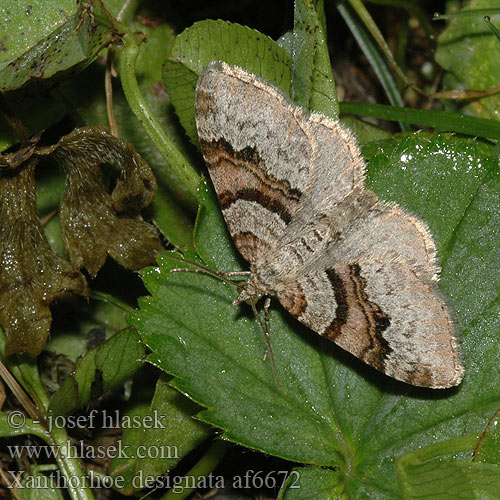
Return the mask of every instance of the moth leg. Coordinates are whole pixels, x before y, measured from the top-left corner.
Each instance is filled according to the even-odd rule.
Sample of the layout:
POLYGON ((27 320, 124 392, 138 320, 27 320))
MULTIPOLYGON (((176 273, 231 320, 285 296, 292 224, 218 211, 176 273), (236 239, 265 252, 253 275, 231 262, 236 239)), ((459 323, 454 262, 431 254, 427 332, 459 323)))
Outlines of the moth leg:
MULTIPOLYGON (((221 272, 213 270, 202 264, 181 257, 173 256, 169 258, 192 265, 196 268, 174 268, 169 271, 173 273, 180 272, 186 272, 198 274, 203 274, 211 276, 220 280, 227 284, 235 286, 241 291, 245 283, 237 283, 231 280, 232 277, 242 276, 246 277, 250 275, 250 271, 221 272)), ((270 297, 266 297, 264 304, 264 322, 256 309, 256 300, 248 300, 252 308, 254 315, 257 320, 262 331, 266 342, 266 348, 263 359, 265 361, 269 353, 272 366, 273 377, 278 388, 280 387, 277 376, 277 372, 275 360, 270 341, 269 316, 269 310, 271 301, 270 297)))
POLYGON ((264 305, 264 322, 262 319, 256 308, 256 303, 254 300, 250 301, 250 305, 255 316, 264 335, 266 343, 266 350, 263 358, 264 362, 267 358, 267 355, 269 352, 272 368, 273 377, 277 387, 279 388, 280 386, 277 375, 277 371, 276 366, 274 355, 271 344, 269 330, 269 309, 271 300, 270 297, 266 297, 264 305))
POLYGON ((271 349, 270 340, 270 326, 269 328, 270 321, 269 310, 271 302, 271 298, 266 296, 263 308, 264 310, 264 333, 265 336, 269 341, 263 358, 264 362, 267 358, 268 352, 272 353, 271 349))

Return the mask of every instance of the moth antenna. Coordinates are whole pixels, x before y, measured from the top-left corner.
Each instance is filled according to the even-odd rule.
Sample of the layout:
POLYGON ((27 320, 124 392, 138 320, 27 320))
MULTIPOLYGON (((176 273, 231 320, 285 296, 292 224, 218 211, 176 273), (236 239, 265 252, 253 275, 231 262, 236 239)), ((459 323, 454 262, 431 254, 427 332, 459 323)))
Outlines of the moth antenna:
MULTIPOLYGON (((186 258, 182 256, 182 257, 174 255, 168 255, 168 258, 185 263, 192 265, 197 268, 200 269, 207 271, 209 273, 215 273, 217 272, 210 269, 210 268, 204 265, 186 258)), ((172 271, 170 272, 174 271, 176 270, 170 270, 172 271)))
POLYGON ((280 388, 279 381, 277 375, 277 370, 274 355, 271 344, 269 332, 269 315, 270 299, 268 296, 265 301, 264 308, 264 322, 263 324, 262 319, 257 310, 256 305, 254 301, 250 301, 253 313, 257 320, 259 324, 264 335, 265 340, 267 345, 266 352, 264 356, 264 361, 267 357, 267 353, 269 353, 272 367, 272 371, 274 380, 277 387, 280 388))
POLYGON ((210 274, 205 270, 201 269, 183 268, 174 268, 169 271, 173 273, 180 272, 196 273, 203 274, 210 274))
POLYGON ((247 276, 251 273, 248 271, 241 271, 229 272, 225 273, 223 272, 215 271, 204 265, 194 261, 180 257, 174 256, 169 256, 169 258, 185 263, 195 266, 198 269, 184 268, 175 268, 170 270, 171 273, 178 272, 188 272, 198 274, 204 274, 209 275, 218 279, 222 281, 227 284, 240 288, 239 284, 235 283, 226 277, 239 276, 247 276))

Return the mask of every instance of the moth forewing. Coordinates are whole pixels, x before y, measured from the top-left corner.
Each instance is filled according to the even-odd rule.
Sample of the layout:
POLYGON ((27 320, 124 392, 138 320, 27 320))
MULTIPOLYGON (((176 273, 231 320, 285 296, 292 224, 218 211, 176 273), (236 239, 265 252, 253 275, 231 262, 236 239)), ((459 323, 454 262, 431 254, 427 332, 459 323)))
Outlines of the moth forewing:
POLYGON ((368 364, 394 378, 417 386, 443 388, 457 385, 463 377, 463 367, 449 309, 436 287, 438 273, 433 240, 424 223, 395 204, 381 202, 374 193, 364 188, 364 163, 353 134, 338 122, 296 106, 278 89, 241 69, 214 61, 204 69, 197 83, 195 109, 197 128, 203 154, 229 231, 240 253, 251 265, 251 273, 235 304, 254 298, 275 295, 286 310, 308 327, 333 341, 368 364))

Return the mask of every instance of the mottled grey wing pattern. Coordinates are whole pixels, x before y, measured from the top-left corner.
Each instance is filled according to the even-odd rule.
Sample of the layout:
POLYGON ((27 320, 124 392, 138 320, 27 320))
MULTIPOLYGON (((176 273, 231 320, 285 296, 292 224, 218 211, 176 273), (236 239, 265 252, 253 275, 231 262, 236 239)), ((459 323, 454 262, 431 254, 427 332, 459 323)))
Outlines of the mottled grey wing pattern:
POLYGON ((458 345, 454 336, 449 311, 438 290, 434 243, 425 225, 394 204, 379 202, 375 194, 364 188, 364 164, 353 135, 337 122, 316 114, 310 114, 289 102, 281 92, 240 69, 213 62, 203 71, 197 86, 196 117, 201 145, 228 228, 240 252, 251 264, 251 275, 242 297, 275 295, 286 309, 300 321, 374 367, 395 378, 415 385, 438 388, 459 384, 463 374, 458 345))
POLYGON ((209 65, 201 75, 197 86, 195 110, 198 133, 204 156, 228 227, 238 249, 249 262, 255 263, 264 257, 268 258, 297 231, 306 232, 317 227, 324 216, 363 180, 363 168, 354 169, 360 163, 353 161, 353 156, 359 156, 354 142, 345 142, 348 132, 340 125, 316 116, 317 124, 326 131, 317 138, 308 113, 290 103, 281 92, 240 69, 216 62, 209 65), (317 168, 328 160, 337 162, 335 170, 317 168))
POLYGON ((402 263, 375 260, 361 264, 339 265, 304 274, 280 289, 276 294, 281 304, 300 321, 318 333, 333 341, 362 360, 392 377, 414 385, 435 388, 444 388, 459 384, 463 374, 458 346, 452 331, 453 327, 449 311, 434 283, 421 280, 413 270, 402 263))

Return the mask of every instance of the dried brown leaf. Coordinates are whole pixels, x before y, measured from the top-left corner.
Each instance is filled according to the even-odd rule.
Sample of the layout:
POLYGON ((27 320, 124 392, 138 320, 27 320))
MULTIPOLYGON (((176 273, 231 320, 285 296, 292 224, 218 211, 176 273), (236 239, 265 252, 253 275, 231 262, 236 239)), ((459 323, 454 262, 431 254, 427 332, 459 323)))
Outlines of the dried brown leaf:
POLYGON ((35 356, 42 351, 50 331, 51 318, 50 303, 71 291, 83 295, 88 292, 84 277, 73 264, 53 252, 46 239, 39 220, 36 205, 34 170, 37 160, 33 157, 21 169, 0 172, 0 318, 7 337, 6 344, 6 354, 23 353, 35 356))
POLYGON ((151 170, 145 161, 138 155, 130 144, 113 136, 105 129, 98 127, 85 127, 75 130, 63 138, 53 148, 52 157, 63 167, 67 174, 67 184, 60 207, 60 220, 65 246, 72 262, 80 268, 85 268, 92 276, 96 275, 104 263, 108 254, 127 269, 136 270, 154 262, 156 253, 163 247, 156 229, 140 217, 139 211, 152 201, 156 192, 156 182, 151 170), (118 169, 119 176, 114 188, 110 194, 104 182, 101 167, 104 163, 118 169))

